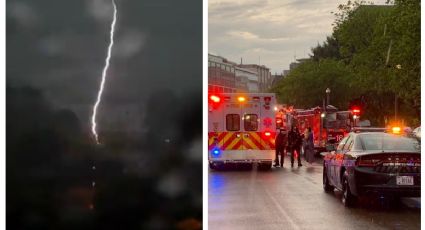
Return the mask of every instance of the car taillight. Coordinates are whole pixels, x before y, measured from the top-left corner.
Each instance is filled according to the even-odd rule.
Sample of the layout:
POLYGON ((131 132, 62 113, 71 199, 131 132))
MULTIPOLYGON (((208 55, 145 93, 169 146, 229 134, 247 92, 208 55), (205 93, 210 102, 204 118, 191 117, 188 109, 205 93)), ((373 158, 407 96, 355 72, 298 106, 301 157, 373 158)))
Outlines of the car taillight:
POLYGON ((272 135, 270 134, 272 133, 268 132, 263 133, 266 135, 264 136, 270 137, 272 135))
POLYGON ((419 154, 405 154, 395 153, 392 153, 388 154, 376 154, 368 155, 360 157, 356 160, 356 166, 369 167, 374 167, 378 165, 387 166, 420 166, 420 156, 417 155, 419 154))

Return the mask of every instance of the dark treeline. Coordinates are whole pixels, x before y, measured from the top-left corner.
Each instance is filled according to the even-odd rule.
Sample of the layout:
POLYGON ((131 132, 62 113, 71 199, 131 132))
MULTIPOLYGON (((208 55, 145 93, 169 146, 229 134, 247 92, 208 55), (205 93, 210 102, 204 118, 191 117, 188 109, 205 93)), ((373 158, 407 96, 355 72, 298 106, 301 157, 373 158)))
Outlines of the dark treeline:
POLYGON ((101 146, 95 145, 92 137, 85 132, 77 116, 70 110, 53 108, 40 90, 28 87, 12 87, 8 86, 6 90, 6 161, 7 228, 12 229, 199 229, 202 221, 202 172, 202 155, 199 151, 202 144, 202 112, 201 93, 197 92, 180 97, 168 91, 169 100, 159 100, 154 95, 147 101, 147 114, 143 123, 147 131, 131 139, 121 139, 117 145, 119 149, 109 148, 107 138, 101 146))

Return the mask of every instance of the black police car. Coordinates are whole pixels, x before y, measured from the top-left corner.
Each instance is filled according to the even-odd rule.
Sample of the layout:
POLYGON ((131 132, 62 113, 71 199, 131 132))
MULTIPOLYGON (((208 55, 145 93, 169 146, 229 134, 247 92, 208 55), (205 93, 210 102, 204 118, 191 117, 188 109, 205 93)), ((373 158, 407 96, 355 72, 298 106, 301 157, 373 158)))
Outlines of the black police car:
POLYGON ((399 197, 407 196, 410 197, 420 197, 420 147, 417 140, 398 135, 382 132, 351 132, 340 142, 336 148, 333 146, 328 146, 328 152, 324 156, 323 179, 323 187, 326 192, 330 192, 336 189, 343 191, 342 200, 343 204, 348 207, 355 204, 357 197, 371 194, 388 195, 399 197))

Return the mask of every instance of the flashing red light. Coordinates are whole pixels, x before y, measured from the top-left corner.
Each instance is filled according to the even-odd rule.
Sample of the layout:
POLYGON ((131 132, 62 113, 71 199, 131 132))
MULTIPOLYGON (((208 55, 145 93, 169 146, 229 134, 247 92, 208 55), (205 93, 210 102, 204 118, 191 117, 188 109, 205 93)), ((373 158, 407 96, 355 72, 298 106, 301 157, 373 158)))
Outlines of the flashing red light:
POLYGON ((360 115, 361 111, 361 109, 360 108, 356 106, 357 107, 352 107, 352 109, 351 110, 353 115, 358 115, 356 116, 360 115))
POLYGON ((271 136, 271 133, 269 132, 265 132, 265 136, 271 136))
POLYGON ((216 103, 219 103, 221 99, 219 99, 221 98, 215 95, 211 95, 210 98, 210 100, 216 103))

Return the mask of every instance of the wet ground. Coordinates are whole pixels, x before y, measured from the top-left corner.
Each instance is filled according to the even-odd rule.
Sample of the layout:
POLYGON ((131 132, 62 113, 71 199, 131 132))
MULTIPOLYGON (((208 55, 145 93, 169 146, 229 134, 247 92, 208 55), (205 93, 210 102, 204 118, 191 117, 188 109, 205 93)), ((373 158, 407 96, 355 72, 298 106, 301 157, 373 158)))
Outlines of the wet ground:
POLYGON ((322 163, 319 158, 311 167, 305 162, 303 167, 290 167, 290 160, 286 158, 284 168, 274 168, 269 171, 259 171, 249 167, 241 168, 230 167, 217 171, 209 170, 208 214, 209 229, 331 229, 420 229, 420 198, 404 198, 399 202, 375 199, 364 200, 354 208, 345 208, 341 202, 341 193, 336 190, 330 194, 324 192, 322 188, 322 163))

